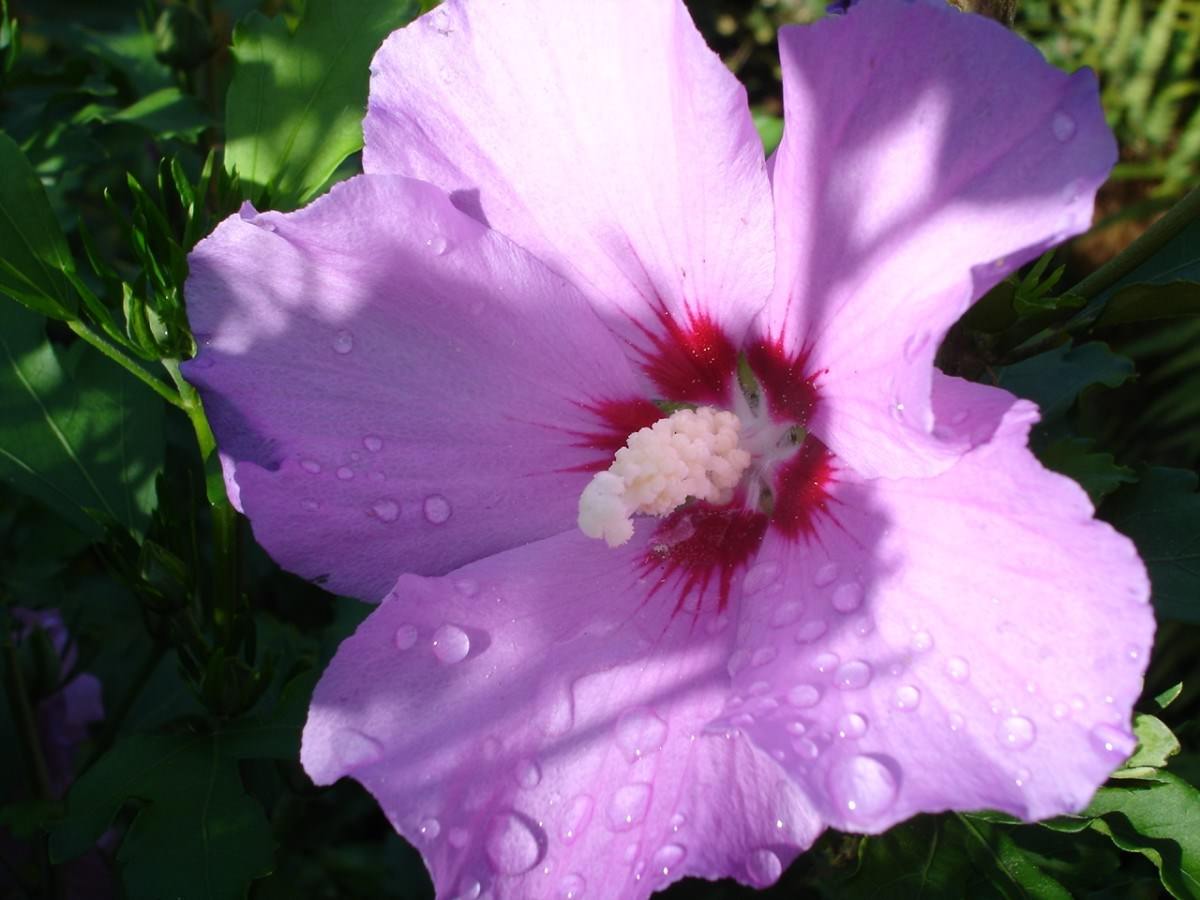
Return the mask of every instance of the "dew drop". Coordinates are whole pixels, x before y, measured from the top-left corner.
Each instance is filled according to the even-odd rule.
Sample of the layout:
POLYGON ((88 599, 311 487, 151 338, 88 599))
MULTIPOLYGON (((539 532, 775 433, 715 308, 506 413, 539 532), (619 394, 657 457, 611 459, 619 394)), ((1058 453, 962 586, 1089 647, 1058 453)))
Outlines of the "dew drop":
POLYGON ((820 754, 820 749, 816 743, 810 739, 805 737, 801 737, 792 742, 792 746, 795 752, 803 759, 816 759, 820 754))
POLYGON ((921 695, 919 689, 912 685, 902 685, 897 689, 894 700, 895 706, 899 709, 907 711, 915 710, 920 705, 921 695))
POLYGON ((350 353, 353 349, 354 345, 354 335, 348 330, 343 329, 336 332, 333 339, 332 344, 333 350, 337 353, 343 355, 350 353))
POLYGON ((755 651, 751 657, 750 663, 751 667, 760 667, 768 664, 776 658, 778 652, 775 647, 767 646, 755 651))
POLYGON ((934 642, 932 637, 927 631, 919 631, 914 634, 912 641, 912 649, 920 654, 928 651, 933 648, 934 642))
POLYGON ((1092 738, 1096 746, 1104 753, 1123 759, 1133 753, 1137 743, 1136 737, 1113 725, 1104 724, 1096 727, 1092 732, 1092 738))
POLYGON ((827 630, 827 623, 823 620, 819 619, 815 619, 802 624, 796 631, 794 638, 797 643, 804 644, 812 643, 824 635, 827 630))
POLYGON ((804 709, 814 707, 820 700, 821 695, 818 688, 809 684, 799 684, 792 688, 787 695, 787 699, 790 704, 798 708, 804 709))
POLYGON ((772 585, 778 578, 780 571, 779 563, 772 562, 764 562, 755 565, 748 571, 743 580, 743 592, 748 595, 754 594, 772 585))
POLYGON ((1070 714, 1070 710, 1066 704, 1057 701, 1052 708, 1052 717, 1056 720, 1060 721, 1066 718, 1070 714))
POLYGON ((590 821, 594 806, 593 798, 586 794, 580 794, 571 800, 566 809, 560 827, 559 834, 564 843, 569 845, 575 842, 585 829, 590 821))
POLYGON ((823 652, 814 657, 812 664, 813 669, 820 673, 827 673, 833 670, 837 665, 839 661, 837 654, 830 652, 823 652))
POLYGON ((312 498, 306 498, 301 501, 300 505, 302 509, 308 512, 313 512, 318 511, 321 507, 320 502, 312 498))
POLYGON ((624 712, 618 717, 615 728, 617 744, 628 762, 633 763, 645 755, 658 751, 665 743, 668 730, 667 723, 649 708, 643 707, 635 707, 624 712))
POLYGON ((1030 720, 1022 716, 1011 716, 1004 719, 1000 724, 997 731, 997 736, 1001 744, 1010 750, 1022 750, 1031 746, 1036 738, 1036 728, 1030 720))
POLYGON ((655 873, 667 878, 678 866, 686 856, 686 849, 681 845, 672 843, 664 845, 656 851, 651 860, 651 866, 655 873))
POLYGON ((461 884, 458 892, 455 896, 455 900, 477 900, 480 896, 482 892, 482 886, 479 881, 467 877, 461 884))
POLYGON ((1029 783, 1032 777, 1032 774, 1030 770, 1022 768, 1016 774, 1014 781, 1017 787, 1022 787, 1029 783))
POLYGON ((398 504, 394 501, 386 498, 382 498, 374 502, 371 509, 372 514, 380 520, 384 522, 389 523, 396 521, 399 516, 400 510, 398 504))
POLYGON ((354 471, 348 467, 343 466, 336 469, 336 476, 339 480, 346 481, 354 478, 354 471))
POLYGON ((362 442, 365 449, 371 452, 377 452, 382 449, 383 443, 382 439, 375 435, 368 435, 364 437, 362 442))
POLYGON ((413 624, 402 624, 394 631, 393 642, 395 647, 402 651, 410 649, 416 644, 418 637, 418 630, 413 624))
POLYGON ((460 595, 464 597, 473 597, 479 591, 479 584, 475 580, 467 578, 463 578, 455 581, 454 587, 460 595))
POLYGON ((849 582, 839 586, 833 591, 832 604, 835 610, 844 613, 848 613, 858 609, 862 602, 863 594, 861 586, 854 582, 849 582))
POLYGON ((309 459, 305 459, 300 462, 300 464, 303 470, 311 474, 316 474, 320 473, 322 467, 317 461, 309 459))
POLYGON ((1059 109, 1053 116, 1051 126, 1055 138, 1061 142, 1067 142, 1075 135, 1077 128, 1075 120, 1065 112, 1059 109))
POLYGON ((729 626, 730 620, 728 616, 722 614, 712 618, 706 625, 706 632, 710 635, 716 635, 721 633, 729 626))
POLYGON ((425 246, 434 254, 439 256, 446 253, 449 245, 445 237, 440 235, 436 235, 425 242, 425 246))
POLYGON ((542 854, 541 841, 531 825, 522 817, 510 812, 498 814, 492 822, 485 843, 485 852, 494 869, 503 875, 517 875, 528 871, 536 865, 542 854))
POLYGON ((527 789, 531 789, 535 787, 540 783, 542 776, 541 770, 537 762, 531 759, 525 759, 518 762, 514 775, 518 784, 523 788, 527 789))
POLYGON ((964 658, 955 656, 947 660, 945 667, 946 675, 953 681, 960 683, 966 682, 970 676, 970 667, 968 662, 964 658))
POLYGON ((956 732, 962 731, 965 727, 965 719, 961 714, 955 713, 951 713, 948 719, 948 723, 951 731, 956 732))
POLYGON ((451 664, 456 663, 466 658, 470 651, 470 640, 467 634, 459 627, 449 624, 444 624, 433 633, 432 648, 435 657, 444 664, 451 664))
POLYGON ((852 624, 852 629, 857 636, 861 637, 865 637, 873 632, 875 628, 875 624, 872 618, 868 615, 863 615, 856 618, 852 624))
POLYGON ((834 676, 835 685, 844 690, 855 690, 860 689, 868 685, 871 679, 872 673, 870 666, 863 660, 852 660, 839 667, 834 676))
POLYGON ((745 863, 748 879, 755 887, 765 887, 775 883, 781 875, 783 870, 782 862, 777 854, 770 849, 762 848, 751 852, 747 858, 745 863))
POLYGON ((449 501, 443 496, 439 494, 434 494, 426 498, 423 505, 424 515, 427 521, 432 524, 439 525, 444 523, 450 518, 452 511, 449 501))
POLYGON ((816 572, 813 579, 815 587, 825 587, 832 583, 836 580, 838 573, 838 566, 834 563, 827 563, 819 568, 816 572))
POLYGON ((470 840, 470 833, 466 828, 456 827, 449 830, 447 839, 449 844, 456 849, 461 849, 466 847, 470 840))
POLYGON ((776 627, 784 627, 793 624, 800 619, 803 613, 803 603, 793 601, 782 604, 775 609, 771 617, 771 624, 776 627))
POLYGON ((570 874, 563 879, 559 886, 559 896, 560 900, 578 900, 584 896, 584 892, 586 888, 586 883, 583 877, 578 874, 570 874))
POLYGON ((383 745, 375 739, 354 728, 341 728, 334 737, 335 754, 342 765, 351 770, 377 762, 383 757, 384 751, 383 745))
POLYGON ((629 830, 637 826, 645 819, 650 803, 652 791, 650 784, 641 782, 624 785, 614 793, 607 810, 608 822, 612 830, 620 832, 629 830))
POLYGON ((785 729, 789 734, 796 736, 800 736, 806 733, 807 729, 807 725, 804 721, 797 719, 786 722, 785 729))
POLYGON ((868 729, 867 719, 858 713, 849 713, 839 718, 837 725, 837 736, 843 739, 856 739, 865 735, 868 729))
POLYGON ((886 811, 894 802, 898 789, 897 777, 893 772, 891 763, 879 757, 867 755, 857 755, 839 761, 829 770, 826 781, 830 795, 836 805, 852 820, 869 820, 886 811))
POLYGON ((422 838, 428 841, 433 841, 441 834, 441 826, 439 822, 436 818, 428 818, 421 821, 418 828, 418 831, 422 838))

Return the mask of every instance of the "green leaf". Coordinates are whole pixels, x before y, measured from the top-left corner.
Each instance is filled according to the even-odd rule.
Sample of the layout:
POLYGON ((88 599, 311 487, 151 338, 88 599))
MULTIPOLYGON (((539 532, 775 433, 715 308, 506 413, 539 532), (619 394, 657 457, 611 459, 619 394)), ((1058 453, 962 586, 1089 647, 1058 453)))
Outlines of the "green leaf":
POLYGON ((1136 477, 1132 469, 1117 464, 1112 454, 1092 451, 1096 443, 1088 438, 1065 438, 1052 444, 1039 453, 1039 459, 1049 468, 1076 480, 1088 493, 1094 505, 1098 505, 1103 498, 1119 488, 1122 484, 1136 482, 1136 477))
POLYGON ((0 477, 22 492, 40 500, 94 538, 102 531, 87 510, 93 509, 139 533, 145 526, 154 503, 154 480, 163 456, 163 403, 127 373, 80 342, 61 355, 44 336, 44 320, 16 305, 0 304, 0 477))
POLYGON ((1200 623, 1200 496, 1196 492, 1198 479, 1195 473, 1180 469, 1152 468, 1144 473, 1139 482, 1116 493, 1107 503, 1104 513, 1111 523, 1134 541, 1150 573, 1155 609, 1160 615, 1193 623, 1200 623))
POLYGON ((69 793, 65 819, 50 835, 51 858, 59 862, 79 856, 91 848, 109 827, 118 811, 131 801, 139 807, 116 855, 127 896, 192 900, 242 900, 250 881, 267 873, 272 866, 273 842, 270 826, 259 804, 245 794, 235 761, 222 751, 219 737, 208 735, 137 735, 118 743, 78 780, 69 793))
POLYGON ((1140 853, 1157 867, 1163 886, 1176 898, 1200 898, 1200 791, 1168 772, 1159 771, 1153 777, 1100 789, 1086 813, 1094 818, 1092 828, 1107 835, 1123 850, 1140 853))
POLYGON ((89 104, 75 114, 74 121, 81 123, 96 121, 109 124, 120 123, 134 125, 161 139, 176 137, 193 137, 211 124, 207 115, 195 98, 176 87, 166 87, 141 98, 130 106, 120 109, 98 104, 89 104))
POLYGON ((1102 342, 1091 342, 1076 346, 1067 344, 1015 364, 999 369, 998 385, 1022 397, 1035 401, 1040 406, 1043 422, 1048 422, 1067 413, 1081 392, 1089 386, 1101 384, 1114 388, 1125 382, 1133 373, 1133 364, 1129 359, 1115 354, 1102 342))
POLYGON ((1181 681, 1159 694, 1154 698, 1156 705, 1161 709, 1166 709, 1177 699, 1182 692, 1183 688, 1183 682, 1181 681))
POLYGON ((1138 739, 1138 745, 1134 754, 1127 760, 1123 766, 1112 774, 1113 778, 1121 779, 1136 778, 1141 779, 1155 777, 1157 770, 1166 766, 1169 758, 1180 752, 1181 745, 1169 727, 1156 717, 1144 714, 1139 714, 1135 717, 1134 732, 1138 739))
POLYGON ((1046 873, 1013 841, 1007 829, 959 816, 922 816, 896 826, 883 835, 864 839, 857 871, 840 889, 837 896, 847 898, 922 897, 975 899, 981 897, 1069 899, 1071 894, 1056 880, 1046 873))
POLYGON ((1179 280, 1158 285, 1144 284, 1132 285, 1121 290, 1110 299, 1096 323, 1096 327, 1110 327, 1129 323, 1200 315, 1200 282, 1179 280))
POLYGON ((51 208, 45 192, 33 169, 15 142, 0 131, 0 246, 6 266, 0 268, 0 290, 44 315, 66 320, 74 317, 78 300, 62 271, 74 271, 74 265, 64 236, 51 208))
POLYGON ((283 20, 251 14, 235 28, 232 50, 237 63, 227 97, 225 167, 231 174, 236 171, 250 200, 288 209, 309 200, 330 178, 340 163, 362 146, 361 122, 366 103, 370 59, 386 36, 412 19, 418 8, 411 0, 362 0, 351 10, 333 0, 309 0, 300 23, 292 34, 283 20))
POLYGON ((782 139, 784 127, 783 117, 773 115, 763 112, 753 112, 753 121, 762 142, 765 154, 769 155, 777 149, 782 139))

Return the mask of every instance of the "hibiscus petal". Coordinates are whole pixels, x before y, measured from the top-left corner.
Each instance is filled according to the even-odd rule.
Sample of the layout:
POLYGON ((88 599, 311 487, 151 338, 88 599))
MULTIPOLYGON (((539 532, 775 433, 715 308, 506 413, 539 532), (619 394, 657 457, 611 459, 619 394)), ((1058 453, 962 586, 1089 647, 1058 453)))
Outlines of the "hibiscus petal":
POLYGON ((948 328, 974 300, 1018 266, 1091 224, 1094 194, 1116 160, 1115 142, 1105 123, 1091 71, 1066 75, 1047 64, 1033 47, 992 21, 939 4, 865 0, 844 16, 780 32, 786 123, 783 141, 773 161, 779 268, 776 291, 760 326, 794 355, 808 353, 808 371, 818 372, 821 401, 811 428, 847 463, 864 475, 931 475, 989 435, 983 433, 945 434, 937 429, 929 397, 933 355, 948 328))
POLYGON ((200 389, 235 489, 261 543, 281 564, 336 591, 374 600, 387 591, 400 571, 444 572, 466 560, 574 527, 578 497, 589 476, 573 469, 598 457, 579 435, 598 425, 587 403, 633 394, 636 382, 623 350, 573 287, 505 239, 455 209, 441 191, 416 181, 386 176, 364 176, 335 187, 331 194, 298 213, 231 216, 192 253, 186 290, 191 321, 202 349, 184 373, 200 389))
POLYGON ((792 774, 804 784, 825 822, 838 828, 876 833, 920 811, 998 809, 1030 820, 1079 811, 1135 744, 1129 730, 1131 707, 1139 695, 1154 631, 1147 576, 1131 542, 1094 518, 1088 497, 1074 482, 1044 469, 1025 446, 1035 413, 1031 405, 1001 391, 938 375, 934 390, 934 412, 966 430, 990 416, 995 437, 936 478, 860 481, 843 472, 831 505, 833 513, 806 548, 769 541, 745 597, 734 688, 738 699, 723 716, 748 715, 742 726, 764 750, 784 752, 792 774))
POLYGON ((677 616, 669 599, 651 594, 639 572, 648 537, 615 551, 571 533, 498 555, 441 578, 402 577, 386 601, 345 641, 315 691, 300 758, 318 785, 351 774, 371 791, 393 823, 423 854, 440 897, 471 896, 489 888, 497 898, 593 896, 640 898, 686 874, 768 884, 820 828, 802 794, 776 761, 738 737, 703 732, 721 705, 730 684, 726 664, 733 637, 724 617, 677 616))
POLYGON ((656 350, 644 330, 661 339, 677 328, 706 336, 712 323, 736 343, 770 291, 773 272, 773 213, 762 148, 748 111, 744 89, 704 43, 681 2, 517 0, 502 4, 450 0, 387 40, 374 60, 365 135, 364 169, 416 176, 449 190, 458 204, 580 283, 613 327, 648 355, 656 350))

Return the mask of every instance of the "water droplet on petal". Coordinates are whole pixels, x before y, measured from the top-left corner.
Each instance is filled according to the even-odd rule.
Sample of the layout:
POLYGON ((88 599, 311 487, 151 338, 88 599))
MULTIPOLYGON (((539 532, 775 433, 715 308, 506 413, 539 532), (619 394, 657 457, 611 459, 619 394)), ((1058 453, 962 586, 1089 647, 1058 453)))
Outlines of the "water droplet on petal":
POLYGON ((818 745, 810 739, 805 737, 801 737, 792 742, 792 746, 795 752, 803 759, 816 759, 820 754, 820 749, 818 745))
POLYGON ((970 676, 970 667, 968 662, 961 657, 956 656, 947 660, 945 667, 946 675, 953 681, 960 683, 966 682, 970 676))
POLYGON ((833 670, 837 665, 839 661, 837 654, 830 652, 823 652, 814 657, 812 664, 813 669, 821 673, 827 673, 833 670))
POLYGON ((1019 769, 1013 782, 1019 787, 1025 786, 1032 779, 1032 773, 1027 769, 1019 769))
POLYGON ((540 783, 542 775, 541 770, 536 761, 529 759, 519 760, 514 774, 518 784, 522 787, 527 789, 531 789, 535 787, 540 783))
POLYGON ((824 620, 816 619, 802 624, 796 631, 794 638, 797 643, 804 644, 812 643, 824 635, 827 630, 827 624, 824 620))
POLYGON ((870 666, 864 660, 852 660, 839 667, 834 676, 834 680, 838 687, 844 690, 858 690, 870 684, 872 673, 870 666))
POLYGON ((895 705, 898 709, 909 711, 916 709, 920 705, 921 695, 919 689, 912 685, 902 685, 897 690, 895 696, 895 705))
POLYGON ((1036 727, 1030 720, 1022 716, 1011 716, 1004 719, 1000 724, 997 731, 997 737, 1002 745, 1009 749, 1016 750, 1022 750, 1031 746, 1036 738, 1036 727))
POLYGON ((536 865, 542 854, 542 842, 534 831, 533 826, 522 817, 512 812, 498 814, 492 822, 485 843, 485 852, 495 871, 505 875, 518 875, 530 870, 536 865))
POLYGON ((435 255, 441 255, 445 254, 449 246, 446 238, 440 235, 436 235, 425 242, 425 246, 435 255))
POLYGON ((757 887, 765 887, 775 883, 781 875, 783 870, 782 862, 776 853, 769 849, 763 848, 751 852, 746 861, 746 871, 750 883, 757 887))
POLYGON ((760 667, 768 664, 776 658, 778 652, 775 647, 767 646, 758 649, 753 654, 750 661, 751 667, 760 667))
POLYGON ((566 809, 560 827, 560 838, 568 845, 574 843, 582 833, 590 821, 594 806, 593 798, 585 793, 575 796, 566 809))
POLYGON ((303 470, 311 474, 318 474, 321 470, 321 466, 316 460, 306 459, 299 462, 303 470))
POLYGON ((477 900, 480 896, 482 892, 482 886, 478 880, 467 878, 461 884, 458 892, 455 896, 455 900, 477 900))
POLYGON ((444 664, 451 664, 456 663, 466 658, 470 651, 470 638, 462 629, 450 624, 444 624, 433 633, 432 648, 435 657, 444 664))
POLYGON ((651 866, 655 873, 667 878, 678 866, 686 856, 686 850, 680 844, 665 844, 656 851, 651 860, 651 866))
POLYGON ((1131 755, 1136 747, 1137 741, 1134 736, 1116 726, 1104 724, 1096 727, 1092 732, 1093 741, 1102 752, 1123 759, 1131 755))
POLYGON ((343 466, 336 469, 336 477, 340 480, 346 481, 354 478, 354 471, 348 467, 343 466))
POLYGON ((722 614, 710 619, 705 629, 709 635, 717 635, 726 629, 730 625, 730 620, 728 616, 722 614))
POLYGON ((841 585, 833 591, 832 606, 839 612, 848 613, 857 609, 862 604, 863 594, 861 586, 853 581, 841 585))
POLYGON ((300 505, 302 509, 308 512, 313 512, 318 511, 321 507, 320 502, 312 498, 306 498, 301 501, 300 505))
POLYGON ((748 571, 743 580, 743 592, 748 595, 756 593, 772 585, 778 578, 780 571, 780 565, 775 562, 763 562, 755 565, 748 571))
POLYGON ((439 525, 444 523, 450 518, 452 510, 449 501, 443 496, 439 494, 434 494, 425 499, 423 506, 425 518, 432 524, 439 525))
POLYGON ((964 718, 961 714, 955 713, 951 713, 948 719, 949 726, 952 732, 958 732, 964 729, 966 723, 964 718))
POLYGON ((341 728, 334 737, 335 754, 342 765, 351 770, 377 762, 383 757, 384 751, 383 745, 375 739, 354 728, 341 728))
POLYGON ((838 761, 829 771, 826 780, 828 790, 837 808, 841 809, 849 819, 861 821, 870 820, 886 811, 895 800, 898 789, 897 777, 893 772, 891 763, 879 757, 867 755, 858 755, 838 761))
POLYGON ((865 735, 868 729, 867 719, 858 713, 849 713, 839 718, 837 725, 837 736, 844 739, 856 739, 865 735))
POLYGON ((613 831, 626 831, 632 829, 644 820, 650 805, 652 789, 650 784, 638 782, 622 786, 614 793, 607 810, 608 823, 613 831))
POLYGON ((970 413, 966 410, 959 410, 950 417, 951 424, 956 425, 962 425, 968 418, 970 413))
POLYGON ((371 513, 380 520, 387 523, 395 522, 399 515, 400 510, 398 504, 394 501, 386 498, 382 498, 374 502, 371 508, 371 513))
POLYGON ((382 439, 380 437, 373 435, 368 435, 364 437, 362 442, 365 449, 371 452, 377 452, 382 449, 383 443, 382 439))
POLYGON ((920 654, 928 651, 933 648, 934 642, 932 637, 927 631, 919 631, 914 634, 912 641, 912 649, 920 654))
POLYGON ((586 883, 583 877, 578 874, 572 874, 565 877, 559 885, 559 896, 560 900, 579 900, 584 896, 584 892, 586 888, 586 883))
POLYGON ((462 597, 473 597, 479 591, 479 584, 475 580, 467 578, 462 578, 455 581, 455 588, 462 597))
POLYGON ((449 830, 447 839, 449 844, 456 849, 461 849, 467 846, 470 840, 470 833, 466 828, 456 827, 449 830))
POLYGON ((774 611, 771 617, 771 624, 776 627, 782 627, 790 625, 794 623, 800 619, 803 613, 803 604, 796 602, 787 602, 777 607, 774 611))
POLYGON ((398 627, 394 633, 393 641, 396 648, 403 651, 412 648, 415 644, 418 638, 418 630, 413 624, 403 624, 398 627))
POLYGON ((335 352, 342 355, 348 354, 353 350, 354 344, 354 335, 348 330, 343 329, 336 332, 333 339, 332 346, 335 352))
POLYGON ((668 728, 667 723, 649 708, 643 707, 635 707, 621 714, 616 721, 616 742, 629 763, 635 762, 643 756, 659 750, 665 744, 668 728))
POLYGON ((1068 141, 1075 135, 1077 128, 1075 120, 1066 112, 1059 110, 1054 113, 1051 124, 1053 133, 1056 139, 1062 142, 1068 141))
POLYGON ((838 566, 834 563, 829 563, 820 567, 816 572, 814 576, 814 585, 818 587, 825 587, 832 583, 836 580, 838 573, 838 566))
POLYGON ((418 828, 418 831, 421 837, 429 841, 435 840, 440 834, 441 830, 441 826, 439 822, 436 818, 428 818, 421 821, 418 828))

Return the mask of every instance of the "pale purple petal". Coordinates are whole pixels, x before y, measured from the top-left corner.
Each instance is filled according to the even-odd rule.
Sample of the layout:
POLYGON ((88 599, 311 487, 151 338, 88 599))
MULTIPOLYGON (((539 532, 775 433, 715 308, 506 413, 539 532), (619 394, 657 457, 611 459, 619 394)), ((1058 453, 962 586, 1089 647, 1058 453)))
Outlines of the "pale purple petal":
POLYGON ((737 720, 764 750, 785 752, 789 769, 808 792, 825 822, 837 828, 875 833, 920 811, 998 809, 1030 820, 1079 811, 1132 749, 1130 711, 1140 692, 1154 631, 1147 576, 1131 542, 1094 518, 1087 496, 1074 482, 1044 469, 1025 446, 1034 408, 1001 391, 938 375, 934 391, 934 411, 967 430, 989 416, 995 436, 936 478, 862 481, 843 471, 834 490, 831 515, 807 546, 787 546, 769 537, 757 569, 748 574, 740 648, 734 659, 736 697, 722 717, 737 720))
POLYGON ((969 304, 1014 268, 1090 225, 1095 193, 1117 157, 1099 102, 1094 75, 1086 70, 1069 76, 1049 66, 1032 46, 994 22, 941 4, 864 0, 847 13, 806 27, 783 29, 780 38, 785 94, 785 134, 773 164, 779 270, 774 297, 760 327, 794 355, 807 355, 809 371, 820 372, 821 403, 811 426, 842 460, 864 475, 930 474, 948 466, 961 452, 988 437, 987 433, 941 433, 930 405, 931 362, 942 336, 969 304))
POLYGON ((457 203, 563 272, 572 274, 613 326, 643 350, 651 349, 642 328, 659 337, 707 316, 736 341, 767 297, 773 276, 772 207, 761 144, 748 111, 744 89, 700 37, 681 2, 517 0, 502 4, 450 0, 388 39, 373 61, 363 160, 366 171, 412 175, 450 190, 457 203))
POLYGON ((704 731, 729 692, 727 664, 735 630, 727 617, 674 615, 671 597, 647 593, 655 582, 640 575, 647 539, 615 551, 574 533, 495 556, 442 578, 402 577, 391 594, 341 648, 317 688, 303 737, 301 761, 318 785, 351 774, 373 793, 396 828, 422 852, 440 896, 473 895, 474 884, 500 898, 568 897, 640 898, 686 874, 770 884, 798 849, 811 843, 821 828, 801 793, 777 762, 737 735, 704 731))
POLYGON ((427 184, 386 176, 364 176, 335 187, 331 194, 295 214, 244 212, 225 221, 190 257, 189 314, 202 350, 184 370, 200 391, 240 500, 262 545, 285 567, 343 593, 377 600, 403 571, 440 572, 480 556, 574 527, 578 496, 589 475, 574 469, 598 458, 581 436, 597 426, 588 404, 631 395, 636 381, 623 350, 572 286, 514 245, 453 208, 443 193, 427 184))

